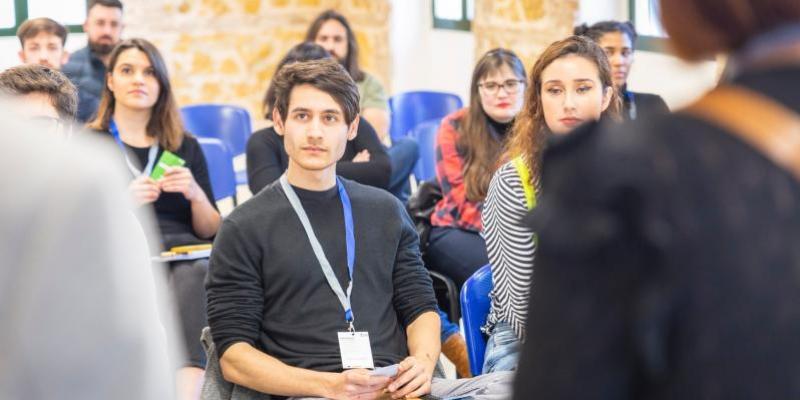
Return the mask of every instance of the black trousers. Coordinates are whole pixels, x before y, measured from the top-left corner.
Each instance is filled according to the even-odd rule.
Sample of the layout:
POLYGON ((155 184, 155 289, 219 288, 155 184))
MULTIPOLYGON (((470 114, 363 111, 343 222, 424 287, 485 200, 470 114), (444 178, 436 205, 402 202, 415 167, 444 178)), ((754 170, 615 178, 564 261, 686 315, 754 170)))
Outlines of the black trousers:
POLYGON ((200 341, 202 329, 207 326, 206 295, 204 282, 208 268, 208 259, 203 259, 173 262, 169 264, 168 283, 171 292, 177 309, 181 326, 181 331, 187 357, 183 364, 192 367, 205 368, 206 362, 206 357, 200 341))
POLYGON ((441 273, 453 279, 459 289, 464 283, 476 270, 489 263, 485 242, 479 233, 450 227, 432 227, 425 259, 428 268, 441 273))

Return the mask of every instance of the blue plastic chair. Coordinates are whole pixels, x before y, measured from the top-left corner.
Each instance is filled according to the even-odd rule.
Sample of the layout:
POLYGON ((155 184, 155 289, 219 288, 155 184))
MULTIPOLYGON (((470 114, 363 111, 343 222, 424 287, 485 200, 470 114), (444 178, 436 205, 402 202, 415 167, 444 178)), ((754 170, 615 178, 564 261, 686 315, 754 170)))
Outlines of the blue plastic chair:
POLYGON ((413 91, 398 94, 389 98, 389 106, 391 113, 390 138, 395 139, 405 137, 420 123, 427 120, 437 118, 441 118, 461 108, 463 104, 459 96, 449 93, 426 91, 413 91))
POLYGON ((215 201, 229 197, 233 197, 235 205, 236 187, 235 174, 233 168, 232 157, 228 149, 220 139, 212 138, 204 138, 200 137, 198 139, 206 160, 211 185, 215 201))
POLYGON ((491 304, 489 294, 492 288, 492 275, 490 265, 487 264, 475 272, 464 284, 461 293, 461 301, 462 315, 471 373, 475 376, 481 375, 483 365, 487 339, 480 328, 486 323, 491 304))
POLYGON ((419 152, 419 158, 415 165, 413 172, 418 182, 428 181, 436 178, 436 137, 442 120, 438 118, 436 119, 428 120, 421 123, 416 126, 410 135, 417 141, 419 152))
MULTIPOLYGON (((221 104, 198 104, 182 107, 181 111, 184 124, 187 130, 198 137, 215 138, 219 139, 227 146, 232 157, 245 153, 247 141, 252 132, 251 120, 248 111, 243 108, 237 106, 221 104)), ((236 184, 247 184, 247 176, 246 171, 236 171, 236 184)))

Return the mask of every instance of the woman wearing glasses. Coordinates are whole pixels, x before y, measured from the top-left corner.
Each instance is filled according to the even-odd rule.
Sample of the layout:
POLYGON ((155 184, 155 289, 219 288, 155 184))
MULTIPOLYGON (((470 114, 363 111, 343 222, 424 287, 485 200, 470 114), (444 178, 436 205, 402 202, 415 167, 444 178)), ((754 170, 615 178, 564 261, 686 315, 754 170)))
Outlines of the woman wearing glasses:
POLYGON ((529 288, 532 282, 535 242, 532 230, 519 226, 519 221, 535 205, 539 186, 540 154, 547 136, 567 134, 580 124, 597 120, 606 115, 619 120, 619 100, 613 86, 611 67, 602 49, 587 38, 574 36, 554 43, 545 50, 531 71, 525 103, 509 139, 507 154, 510 160, 496 171, 489 187, 482 218, 492 274, 491 310, 484 330, 489 334, 482 373, 512 370, 516 368, 520 342, 525 339, 525 326, 529 288))
MULTIPOLYGON (((486 53, 477 63, 472 76, 469 107, 458 111, 444 118, 437 134, 436 152, 437 156, 437 179, 443 195, 431 217, 431 230, 425 260, 427 267, 450 277, 460 287, 479 268, 488 263, 485 243, 481 235, 481 209, 492 176, 497 166, 508 131, 522 106, 525 72, 522 62, 513 52, 503 49, 495 49, 486 53)), ((465 345, 456 325, 443 322, 442 349, 449 357, 463 349, 463 356, 454 361, 460 376, 470 376, 465 345)))
POLYGON ((481 234, 481 211, 492 175, 496 169, 509 129, 522 106, 525 83, 525 73, 523 63, 513 52, 503 49, 494 49, 485 54, 476 65, 472 77, 469 106, 444 118, 437 136, 437 178, 442 190, 443 199, 439 201, 431 218, 432 228, 426 258, 429 267, 451 277, 459 287, 480 267, 488 263, 485 244, 481 234))

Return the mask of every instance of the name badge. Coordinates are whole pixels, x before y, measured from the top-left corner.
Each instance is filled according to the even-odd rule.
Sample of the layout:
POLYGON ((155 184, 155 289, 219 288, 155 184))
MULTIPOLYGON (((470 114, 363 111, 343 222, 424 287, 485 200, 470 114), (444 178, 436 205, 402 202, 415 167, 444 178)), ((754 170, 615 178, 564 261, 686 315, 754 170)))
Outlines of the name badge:
POLYGON ((338 337, 343 369, 352 369, 359 368, 370 369, 374 368, 368 332, 338 332, 338 337))

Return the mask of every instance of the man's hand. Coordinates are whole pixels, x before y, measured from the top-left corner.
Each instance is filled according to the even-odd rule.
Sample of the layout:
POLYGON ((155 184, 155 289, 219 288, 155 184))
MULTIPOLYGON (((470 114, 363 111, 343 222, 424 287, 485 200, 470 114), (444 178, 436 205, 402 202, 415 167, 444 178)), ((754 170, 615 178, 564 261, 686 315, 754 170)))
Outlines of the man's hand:
POLYGON ((413 356, 409 356, 399 364, 398 374, 394 381, 389 385, 388 389, 391 394, 393 399, 406 398, 416 398, 430 393, 434 366, 428 362, 420 360, 413 356))
POLYGON ((369 162, 371 158, 371 156, 368 150, 366 149, 363 150, 356 154, 352 160, 352 162, 356 163, 365 162, 369 162))
POLYGON ((352 399, 367 400, 378 399, 385 393, 385 389, 391 380, 389 377, 370 375, 370 371, 363 369, 356 369, 352 370, 347 370, 337 375, 329 392, 326 397, 336 400, 354 400, 352 399))
POLYGON ((135 204, 138 206, 151 203, 157 200, 160 195, 161 191, 157 183, 148 176, 141 176, 129 182, 128 189, 133 197, 135 204))
POLYGON ((166 192, 182 193, 187 200, 191 202, 197 199, 202 190, 196 182, 190 170, 185 167, 169 167, 165 169, 164 177, 159 182, 161 189, 166 192))

